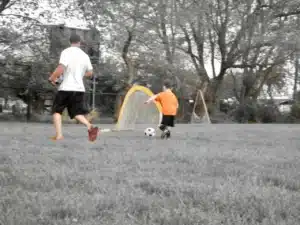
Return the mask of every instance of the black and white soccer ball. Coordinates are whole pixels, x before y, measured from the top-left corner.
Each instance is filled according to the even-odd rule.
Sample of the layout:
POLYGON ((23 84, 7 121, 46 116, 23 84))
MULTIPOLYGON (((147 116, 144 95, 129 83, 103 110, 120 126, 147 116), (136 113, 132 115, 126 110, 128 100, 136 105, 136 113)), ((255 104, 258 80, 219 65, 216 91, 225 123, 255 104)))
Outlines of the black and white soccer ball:
POLYGON ((144 134, 149 137, 154 137, 156 134, 155 129, 150 127, 149 127, 144 130, 144 134))

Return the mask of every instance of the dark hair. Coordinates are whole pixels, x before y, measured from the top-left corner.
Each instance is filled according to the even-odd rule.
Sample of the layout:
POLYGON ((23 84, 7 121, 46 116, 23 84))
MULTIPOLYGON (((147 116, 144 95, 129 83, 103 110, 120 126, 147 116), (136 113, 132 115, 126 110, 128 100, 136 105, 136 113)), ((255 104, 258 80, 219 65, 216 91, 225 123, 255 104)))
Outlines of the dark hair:
POLYGON ((81 39, 79 35, 75 33, 72 33, 69 40, 71 44, 73 43, 77 43, 81 41, 81 39))
POLYGON ((163 84, 166 88, 171 88, 172 86, 172 82, 168 79, 164 81, 163 84))

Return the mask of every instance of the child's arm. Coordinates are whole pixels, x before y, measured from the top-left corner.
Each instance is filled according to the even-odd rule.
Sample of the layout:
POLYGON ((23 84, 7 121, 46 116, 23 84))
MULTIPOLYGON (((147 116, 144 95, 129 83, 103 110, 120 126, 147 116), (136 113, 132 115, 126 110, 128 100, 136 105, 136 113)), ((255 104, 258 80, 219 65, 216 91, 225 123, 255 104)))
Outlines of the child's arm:
POLYGON ((155 101, 153 100, 157 99, 158 95, 159 94, 155 95, 154 95, 149 98, 145 103, 146 104, 150 104, 148 103, 155 101))

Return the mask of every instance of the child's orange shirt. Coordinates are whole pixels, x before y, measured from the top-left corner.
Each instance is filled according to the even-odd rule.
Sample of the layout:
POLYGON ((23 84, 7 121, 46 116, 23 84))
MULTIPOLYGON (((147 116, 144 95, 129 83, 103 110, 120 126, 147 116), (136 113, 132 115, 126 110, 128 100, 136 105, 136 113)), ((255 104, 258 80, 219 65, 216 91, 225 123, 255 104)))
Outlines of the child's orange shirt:
POLYGON ((177 98, 174 93, 170 90, 165 90, 167 91, 161 92, 156 96, 155 101, 156 101, 161 104, 162 110, 162 114, 165 115, 174 115, 174 117, 177 113, 178 106, 178 102, 177 98))

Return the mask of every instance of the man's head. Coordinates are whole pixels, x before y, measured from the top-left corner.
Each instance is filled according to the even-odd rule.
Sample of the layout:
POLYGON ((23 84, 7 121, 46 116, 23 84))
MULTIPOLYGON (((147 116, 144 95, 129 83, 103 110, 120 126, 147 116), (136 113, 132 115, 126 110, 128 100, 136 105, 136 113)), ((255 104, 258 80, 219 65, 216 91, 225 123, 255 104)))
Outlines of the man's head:
POLYGON ((163 89, 164 91, 168 89, 172 89, 172 85, 171 81, 167 79, 167 81, 166 79, 163 83, 163 89))
POLYGON ((79 46, 81 41, 81 39, 79 35, 75 33, 72 33, 69 40, 72 46, 73 45, 79 46))

